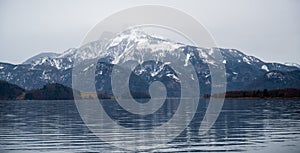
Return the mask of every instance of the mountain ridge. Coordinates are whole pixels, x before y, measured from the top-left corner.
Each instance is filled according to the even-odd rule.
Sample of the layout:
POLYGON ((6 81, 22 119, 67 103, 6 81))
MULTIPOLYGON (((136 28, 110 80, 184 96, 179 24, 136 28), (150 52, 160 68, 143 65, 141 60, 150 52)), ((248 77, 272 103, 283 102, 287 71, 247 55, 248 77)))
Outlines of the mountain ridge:
MULTIPOLYGON (((107 46, 102 40, 98 40, 85 45, 79 48, 71 48, 63 53, 54 55, 50 57, 46 56, 42 56, 39 58, 29 58, 30 63, 17 64, 17 65, 6 63, 0 63, 0 80, 4 80, 20 86, 25 89, 37 89, 48 83, 59 83, 69 87, 72 87, 72 69, 75 65, 74 61, 76 60, 80 62, 98 59, 98 66, 100 61, 107 63, 101 66, 104 69, 110 69, 109 63, 113 65, 123 60, 133 60, 135 56, 143 56, 149 54, 152 56, 173 56, 173 50, 180 50, 186 54, 190 54, 190 61, 193 61, 197 71, 197 75, 201 83, 200 85, 209 92, 210 78, 211 78, 208 65, 216 61, 211 56, 215 50, 219 50, 223 57, 223 63, 226 67, 227 87, 227 91, 242 90, 247 90, 265 87, 268 89, 276 89, 286 87, 290 84, 294 84, 294 86, 300 88, 300 83, 299 78, 294 76, 300 76, 299 68, 293 65, 291 66, 278 63, 271 63, 265 62, 253 56, 249 56, 236 49, 220 48, 204 48, 186 45, 179 43, 156 37, 136 31, 127 31, 127 33, 121 33, 111 40, 107 46), (275 71, 279 71, 285 74, 287 80, 275 81, 272 78, 264 77, 268 74, 275 71), (125 59, 124 58, 124 53, 128 53, 125 59), (281 83, 286 81, 285 86, 281 83), (272 86, 268 85, 274 83, 272 86)), ((109 87, 109 74, 105 79, 102 75, 109 72, 100 70, 96 72, 96 78, 100 78, 108 81, 104 84, 109 87)), ((146 71, 137 69, 134 73, 138 76, 145 76, 146 71)), ((165 72, 160 74, 168 76, 169 79, 174 79, 174 75, 165 72)), ((82 71, 83 74, 93 65, 87 65, 82 71)), ((154 75, 160 72, 151 70, 154 75)), ((146 61, 137 61, 141 64, 146 61)), ((273 75, 280 75, 279 72, 273 75)), ((108 91, 100 91, 103 92, 110 92, 108 91)))

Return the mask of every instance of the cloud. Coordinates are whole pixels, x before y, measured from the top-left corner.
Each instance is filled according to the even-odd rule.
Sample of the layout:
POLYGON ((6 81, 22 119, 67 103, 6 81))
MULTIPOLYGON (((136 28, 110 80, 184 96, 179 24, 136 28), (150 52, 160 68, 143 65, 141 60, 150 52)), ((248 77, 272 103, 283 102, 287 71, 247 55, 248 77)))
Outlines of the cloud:
POLYGON ((196 1, 198 0, 176 1, 171 0, 163 1, 149 1, 145 0, 137 1, 126 0, 122 1, 101 1, 91 0, 87 1, 75 0, 67 0, 63 1, 57 0, 47 0, 43 1, 33 0, 26 1, 18 0, 2 0, 0 3, 0 61, 19 63, 33 55, 45 51, 62 52, 69 48, 78 46, 85 35, 94 25, 106 17, 120 10, 139 5, 146 4, 158 4, 173 7, 183 11, 194 17, 205 26, 211 33, 220 47, 235 48, 239 49, 248 54, 256 56, 267 61, 290 62, 300 62, 299 42, 300 38, 300 11, 299 7, 300 2, 296 0, 289 0, 285 1, 277 0, 248 0, 244 1, 234 0, 224 1, 214 0, 196 1))

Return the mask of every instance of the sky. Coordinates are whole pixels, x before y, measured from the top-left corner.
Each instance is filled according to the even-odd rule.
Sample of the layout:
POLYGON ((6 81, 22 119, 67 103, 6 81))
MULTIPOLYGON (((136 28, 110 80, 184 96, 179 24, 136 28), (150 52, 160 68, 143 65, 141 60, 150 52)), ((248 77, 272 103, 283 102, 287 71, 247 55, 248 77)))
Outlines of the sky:
POLYGON ((42 52, 52 52, 61 53, 70 48, 79 47, 84 37, 94 26, 105 18, 119 11, 135 6, 151 4, 174 7, 192 16, 205 26, 214 38, 218 47, 227 48, 234 48, 240 50, 245 53, 259 58, 267 62, 294 63, 300 63, 300 0, 294 0, 221 0, 135 0, 41 0, 0 0, 0 62, 5 62, 17 64, 22 62, 31 57, 42 52))

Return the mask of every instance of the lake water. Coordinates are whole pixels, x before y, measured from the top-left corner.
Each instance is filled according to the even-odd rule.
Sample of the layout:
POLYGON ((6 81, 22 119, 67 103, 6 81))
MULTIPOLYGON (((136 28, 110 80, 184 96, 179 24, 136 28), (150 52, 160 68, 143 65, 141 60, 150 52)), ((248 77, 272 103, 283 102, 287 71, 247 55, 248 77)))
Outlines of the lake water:
MULTIPOLYGON (((280 153, 300 153, 300 99, 286 100, 263 100, 242 100, 236 99, 234 100, 225 100, 222 111, 213 127, 208 132, 206 135, 198 135, 197 129, 201 120, 194 119, 186 129, 175 139, 166 146, 147 150, 144 152, 248 152, 255 153, 259 152, 280 153)), ((72 153, 91 152, 128 152, 128 151, 114 147, 109 144, 102 141, 89 130, 82 120, 78 112, 74 101, 0 101, 0 153, 13 152, 68 152, 72 153)), ((120 124, 128 128, 134 128, 135 121, 130 122, 124 114, 111 110, 110 113, 120 124), (128 122, 132 126, 127 126, 128 122)), ((154 120, 144 121, 146 126, 139 126, 139 128, 155 126, 160 126, 160 122, 164 122, 169 118, 168 114, 166 118, 154 120)), ((203 108, 198 107, 198 113, 194 116, 201 118, 203 108)), ((125 137, 120 133, 114 132, 114 137, 125 137)))

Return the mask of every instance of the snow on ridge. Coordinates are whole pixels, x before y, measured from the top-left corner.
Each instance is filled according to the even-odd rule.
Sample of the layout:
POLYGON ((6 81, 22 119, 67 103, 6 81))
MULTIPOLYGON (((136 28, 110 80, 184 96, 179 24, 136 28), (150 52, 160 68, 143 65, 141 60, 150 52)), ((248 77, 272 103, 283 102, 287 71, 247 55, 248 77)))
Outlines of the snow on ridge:
POLYGON ((64 58, 71 55, 74 55, 77 49, 75 48, 71 48, 65 51, 61 54, 56 57, 57 58, 64 58))
POLYGON ((252 62, 256 62, 257 63, 262 62, 260 60, 253 56, 247 56, 252 62))
POLYGON ((127 42, 137 42, 138 40, 147 38, 148 35, 140 30, 136 29, 131 29, 129 30, 128 30, 118 34, 117 35, 115 38, 111 39, 108 46, 107 45, 107 49, 108 49, 115 46, 119 45, 123 40, 127 40, 127 42))
POLYGON ((300 64, 296 63, 283 63, 284 65, 297 67, 300 68, 300 64))

